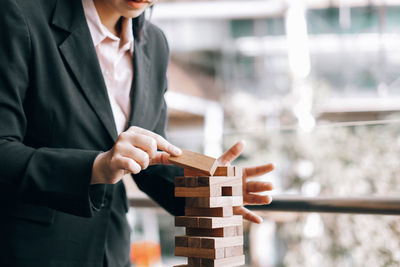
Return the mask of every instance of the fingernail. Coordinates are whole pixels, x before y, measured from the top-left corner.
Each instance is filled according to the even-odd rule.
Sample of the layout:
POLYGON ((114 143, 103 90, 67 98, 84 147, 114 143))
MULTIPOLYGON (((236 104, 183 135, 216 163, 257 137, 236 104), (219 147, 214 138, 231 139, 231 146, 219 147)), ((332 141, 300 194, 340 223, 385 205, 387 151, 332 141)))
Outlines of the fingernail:
POLYGON ((176 147, 172 147, 174 148, 172 149, 174 153, 174 154, 179 155, 180 155, 182 154, 182 150, 176 147))
POLYGON ((246 146, 246 142, 247 141, 243 140, 238 141, 241 143, 244 148, 246 146))

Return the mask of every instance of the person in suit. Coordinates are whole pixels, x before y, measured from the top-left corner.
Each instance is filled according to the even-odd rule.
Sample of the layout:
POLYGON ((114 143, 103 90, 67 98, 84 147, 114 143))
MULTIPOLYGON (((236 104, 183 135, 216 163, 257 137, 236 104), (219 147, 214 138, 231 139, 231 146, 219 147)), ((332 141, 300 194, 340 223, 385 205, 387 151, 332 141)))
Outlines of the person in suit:
MULTIPOLYGON (((0 0, 0 190, 0 266, 81 267, 96 267, 100 266, 121 267, 129 266, 129 227, 125 216, 129 207, 122 178, 133 179, 140 188, 170 213, 176 215, 183 214, 184 200, 174 197, 173 177, 184 173, 181 168, 167 165, 169 155, 179 155, 182 151, 165 140, 166 112, 164 94, 167 89, 166 73, 169 59, 169 48, 162 30, 144 19, 144 11, 153 3, 121 0, 0 0)), ((272 189, 271 183, 247 182, 244 186, 244 202, 252 204, 265 204, 271 201, 271 197, 252 194, 272 189)), ((228 164, 243 151, 243 143, 239 142, 219 158, 220 164, 228 164)), ((244 178, 258 176, 272 170, 271 164, 244 169, 244 178)), ((240 206, 234 212, 253 222, 260 222, 261 218, 240 206)))

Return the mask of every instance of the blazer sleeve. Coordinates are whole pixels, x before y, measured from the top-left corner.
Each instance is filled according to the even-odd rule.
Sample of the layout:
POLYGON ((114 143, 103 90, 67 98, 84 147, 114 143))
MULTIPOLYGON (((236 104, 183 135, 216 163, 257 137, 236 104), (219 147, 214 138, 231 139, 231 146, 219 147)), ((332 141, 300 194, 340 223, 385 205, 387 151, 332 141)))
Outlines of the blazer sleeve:
POLYGON ((0 16, 0 32, 2 36, 0 43, 0 198, 2 205, 12 206, 14 202, 26 202, 45 206, 75 215, 88 217, 92 216, 92 208, 89 195, 91 172, 94 159, 101 152, 75 149, 34 148, 24 145, 24 137, 29 124, 24 113, 24 105, 26 101, 33 101, 28 96, 30 76, 31 45, 28 26, 22 13, 15 1, 1 1, 2 5, 0 16))

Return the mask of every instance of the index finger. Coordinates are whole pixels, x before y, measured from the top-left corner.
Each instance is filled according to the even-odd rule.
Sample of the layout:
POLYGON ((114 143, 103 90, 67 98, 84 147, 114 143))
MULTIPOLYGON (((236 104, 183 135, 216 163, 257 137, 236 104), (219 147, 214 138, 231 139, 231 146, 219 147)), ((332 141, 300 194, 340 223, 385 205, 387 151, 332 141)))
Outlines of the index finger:
POLYGON ((154 138, 157 144, 157 148, 174 156, 178 156, 182 154, 182 150, 177 147, 173 145, 166 140, 161 136, 155 133, 145 129, 138 127, 133 126, 129 128, 129 131, 131 131, 145 135, 154 138))

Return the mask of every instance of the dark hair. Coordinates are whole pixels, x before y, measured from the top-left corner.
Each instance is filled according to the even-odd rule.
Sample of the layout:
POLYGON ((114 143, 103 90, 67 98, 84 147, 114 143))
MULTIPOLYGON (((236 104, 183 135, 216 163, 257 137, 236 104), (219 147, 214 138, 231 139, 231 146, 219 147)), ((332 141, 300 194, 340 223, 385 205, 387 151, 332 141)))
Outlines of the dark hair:
MULTIPOLYGON (((145 13, 144 11, 141 15, 133 19, 132 23, 134 38, 135 38, 139 41, 141 40, 144 30, 146 21, 145 17, 145 13)), ((149 18, 150 20, 152 15, 153 9, 153 5, 149 7, 150 11, 150 15, 149 18)))
POLYGON ((133 19, 132 22, 133 32, 134 38, 140 41, 141 37, 142 37, 144 28, 145 20, 145 15, 143 12, 141 15, 133 19))

